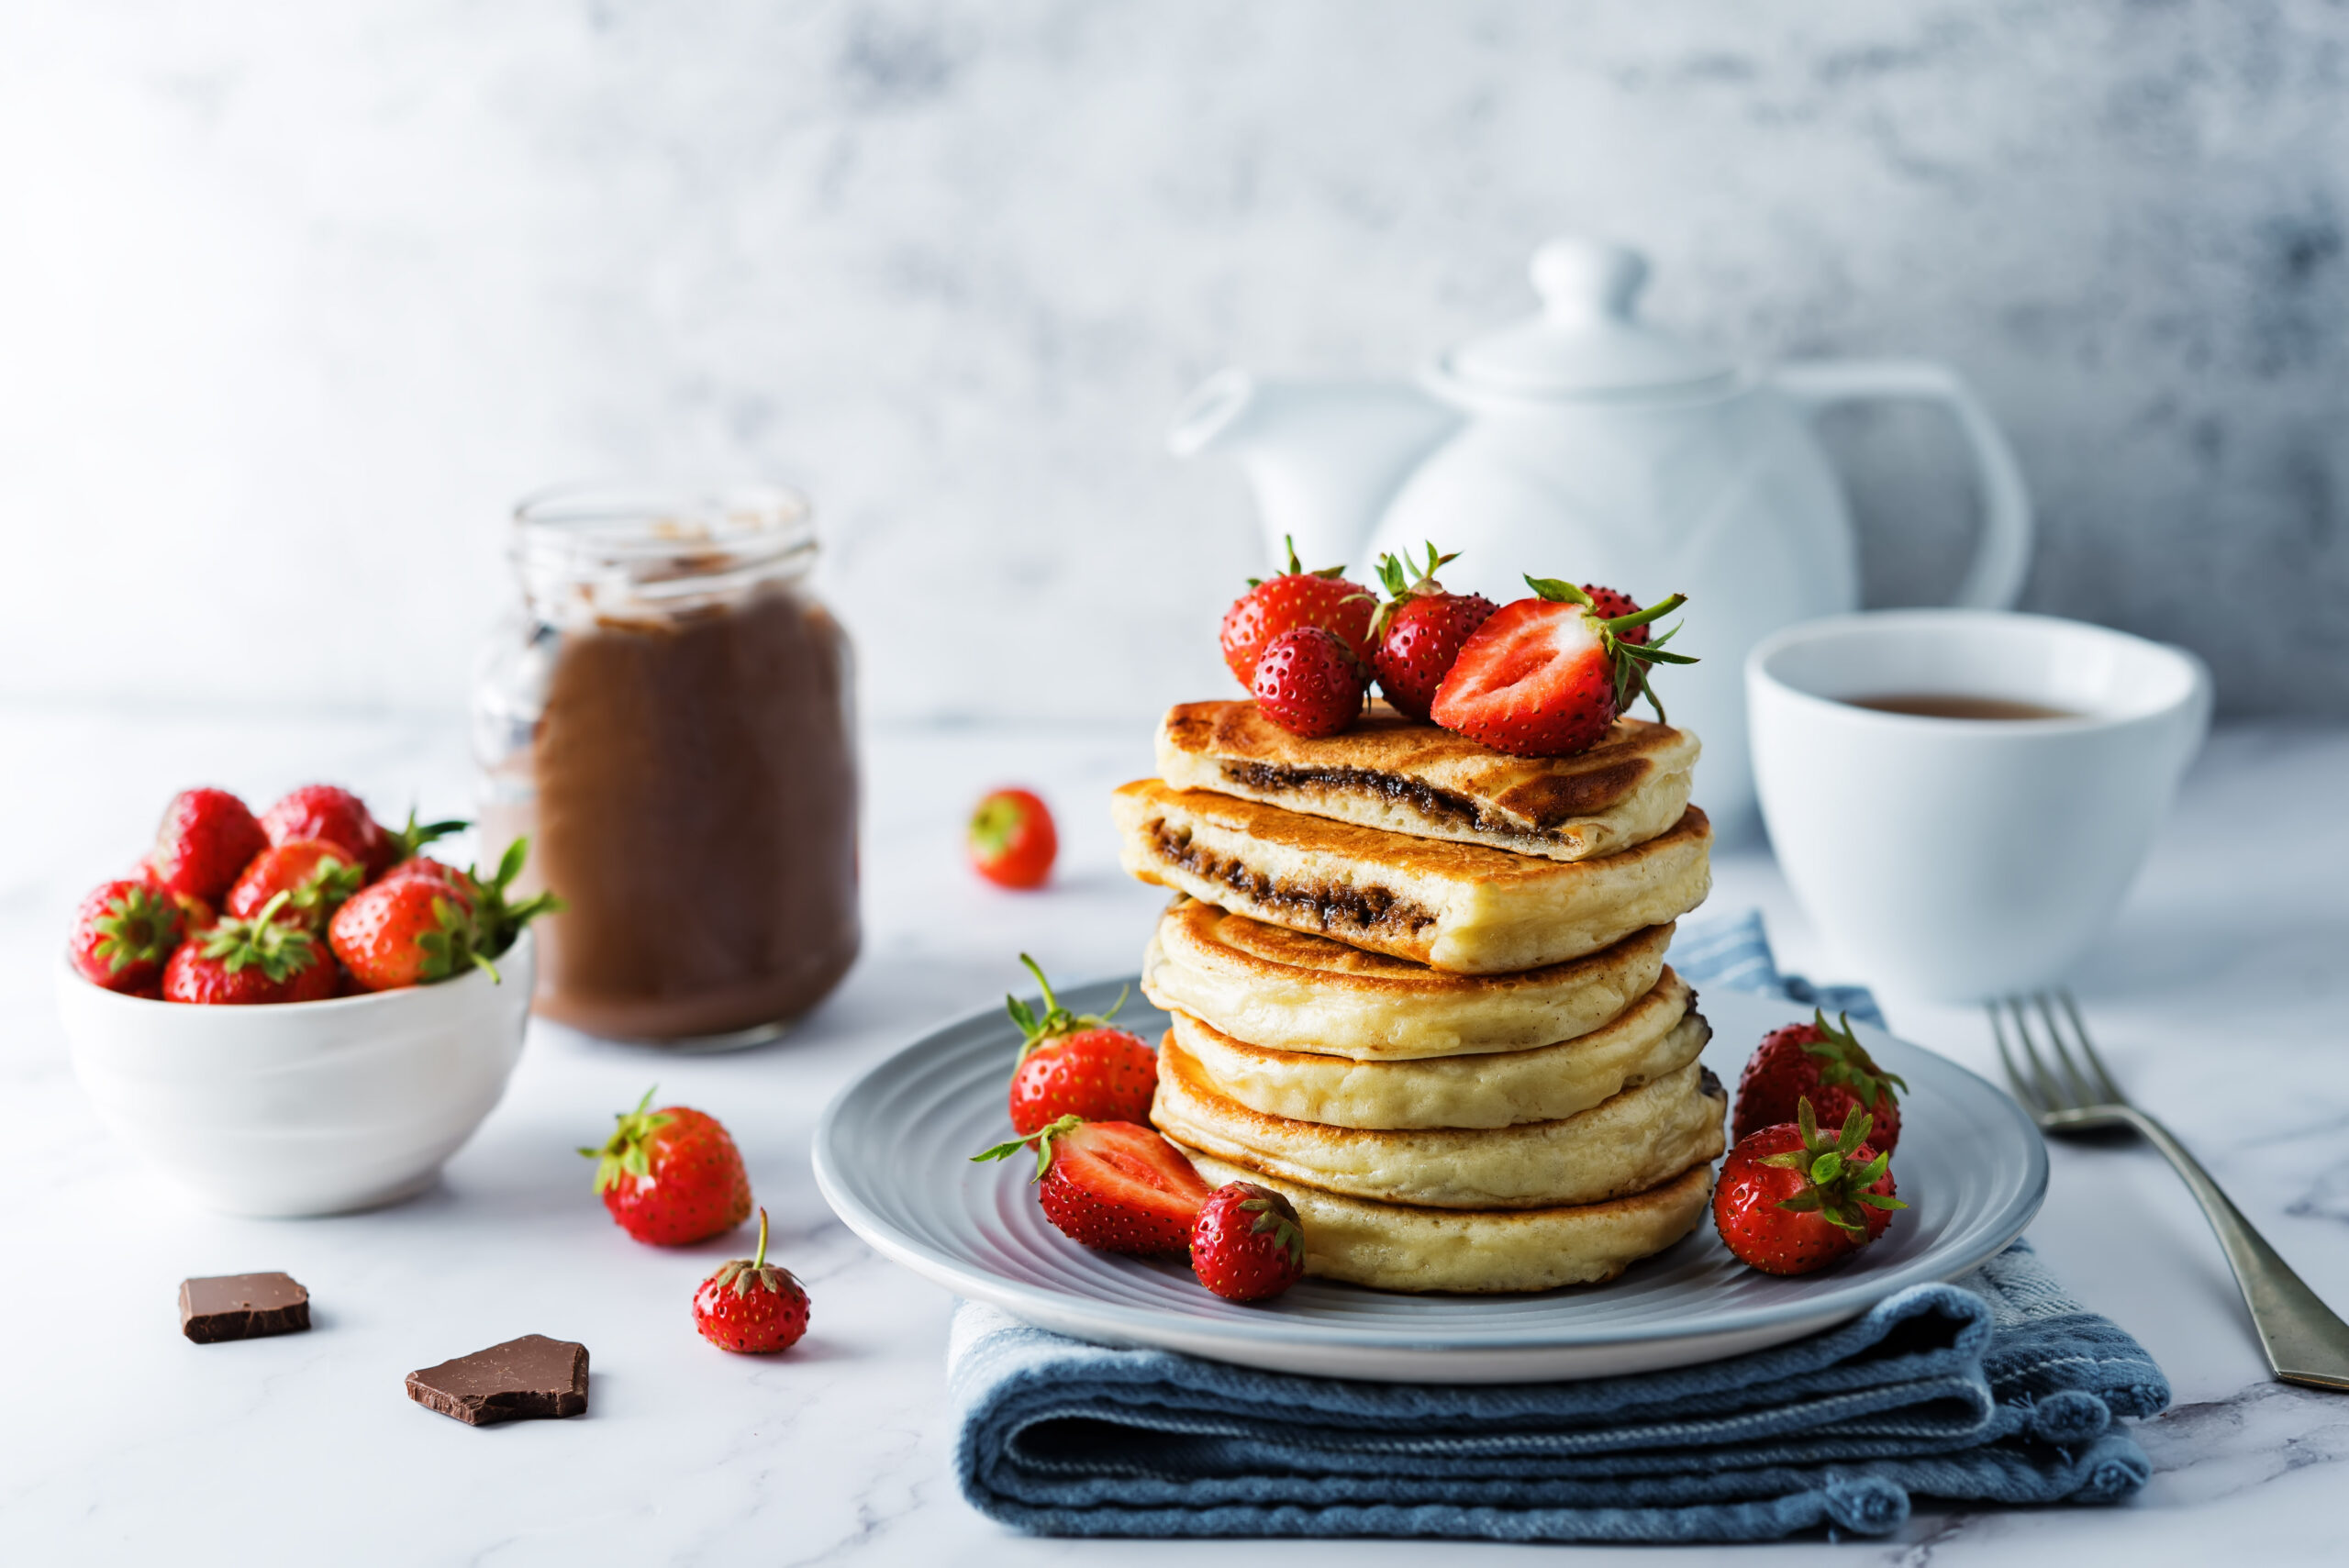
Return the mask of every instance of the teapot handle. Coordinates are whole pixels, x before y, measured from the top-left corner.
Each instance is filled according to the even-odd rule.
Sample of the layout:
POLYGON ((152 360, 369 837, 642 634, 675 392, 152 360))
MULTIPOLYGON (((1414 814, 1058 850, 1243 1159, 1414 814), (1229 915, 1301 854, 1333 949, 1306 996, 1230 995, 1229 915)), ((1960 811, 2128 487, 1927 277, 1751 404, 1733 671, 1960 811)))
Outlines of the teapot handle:
POLYGON ((1923 360, 1800 361, 1779 366, 1769 374, 1774 385, 1813 413, 1834 403, 1876 398, 1898 398, 1939 402, 1948 408, 1965 440, 1977 470, 1983 526, 1975 556, 1951 602, 1960 607, 2009 609, 2020 596, 2031 562, 2034 531, 2032 504, 2010 446, 1965 382, 1949 366, 1923 360))

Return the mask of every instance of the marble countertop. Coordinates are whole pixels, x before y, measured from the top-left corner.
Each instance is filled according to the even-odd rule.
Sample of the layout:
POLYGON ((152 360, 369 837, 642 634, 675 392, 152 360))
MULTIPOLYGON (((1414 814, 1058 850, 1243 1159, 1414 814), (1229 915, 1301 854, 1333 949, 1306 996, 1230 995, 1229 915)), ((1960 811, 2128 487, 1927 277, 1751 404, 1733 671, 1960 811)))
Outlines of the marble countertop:
MULTIPOLYGON (((257 800, 317 776, 353 784, 384 808, 463 808, 471 795, 462 733, 452 726, 384 718, 107 714, 0 707, 0 1087, 8 1108, 8 1197, 0 1207, 0 1338, 10 1362, 0 1446, 0 1521, 11 1560, 513 1563, 729 1560, 766 1563, 1127 1561, 1396 1564, 1527 1550, 1403 1542, 1079 1543, 1013 1538, 968 1509, 953 1488, 942 1374, 947 1296, 872 1254, 828 1214, 807 1170, 810 1128, 837 1088, 928 1025, 1000 997, 1024 948, 1070 979, 1133 970, 1159 896, 1117 874, 1102 796, 1149 767, 1146 733, 933 731, 881 734, 869 751, 867 950, 843 989, 783 1044, 730 1057, 666 1057, 538 1026, 506 1100, 429 1192, 393 1209, 323 1221, 221 1218, 187 1206, 104 1131, 72 1079, 50 994, 54 951, 73 898, 133 855, 163 797, 187 781, 220 781, 257 800), (814 1326, 794 1354, 760 1361, 723 1356, 694 1336, 687 1307, 695 1284, 744 1237, 674 1252, 637 1246, 607 1221, 576 1153, 651 1084, 731 1127, 776 1227, 775 1253, 810 1285, 814 1326), (595 1354, 594 1408, 584 1418, 470 1430, 410 1405, 400 1386, 408 1370, 533 1330, 585 1341, 595 1354), (960 813, 983 788, 1030 782, 1059 807, 1065 846, 1055 888, 1020 896, 980 885, 959 862, 960 813), (313 1333, 200 1348, 176 1334, 173 1288, 184 1275, 284 1268, 314 1291, 313 1333)), ((2216 736, 2119 925, 2076 977, 2082 1006, 2121 1078, 2188 1141, 2273 1242, 2330 1301, 2349 1305, 2349 831, 2333 810, 2349 773, 2349 732, 2237 728, 2216 736)), ((2050 1201, 2031 1234, 2076 1294, 2138 1335, 2169 1372, 2177 1403, 2138 1430, 2157 1472, 2145 1495, 2121 1508, 1918 1515, 1894 1540, 1839 1544, 1836 1558, 1907 1565, 1986 1562, 2312 1561, 2337 1550, 2349 1399, 2269 1383, 2219 1251, 2183 1188, 2150 1151, 2057 1149, 2050 1201)), ((1788 966, 1841 980, 1761 851, 1720 857, 1713 908, 1760 906, 1788 966)), ((1895 1029, 1982 1071, 1990 1062, 1979 1016, 1886 996, 1895 1029)), ((1711 1550, 1578 1551, 1577 1561, 1719 1559, 1711 1550)), ((1817 1557, 1817 1541, 1739 1550, 1742 1558, 1817 1557)))

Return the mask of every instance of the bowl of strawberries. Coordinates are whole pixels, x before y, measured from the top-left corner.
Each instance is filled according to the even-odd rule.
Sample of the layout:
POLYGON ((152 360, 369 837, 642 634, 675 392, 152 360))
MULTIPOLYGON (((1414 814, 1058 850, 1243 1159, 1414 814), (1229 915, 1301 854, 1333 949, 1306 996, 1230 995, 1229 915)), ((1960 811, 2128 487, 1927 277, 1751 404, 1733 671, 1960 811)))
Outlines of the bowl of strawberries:
POLYGON ((520 1053, 536 969, 529 920, 557 905, 551 895, 508 900, 528 847, 512 844, 493 871, 464 870, 419 851, 464 823, 384 827, 350 790, 317 784, 295 791, 260 816, 225 789, 185 790, 168 806, 154 845, 128 876, 100 884, 78 906, 56 981, 76 1075, 111 1129, 203 1205, 229 1213, 277 1217, 325 1215, 391 1203, 424 1188, 496 1105, 520 1053))

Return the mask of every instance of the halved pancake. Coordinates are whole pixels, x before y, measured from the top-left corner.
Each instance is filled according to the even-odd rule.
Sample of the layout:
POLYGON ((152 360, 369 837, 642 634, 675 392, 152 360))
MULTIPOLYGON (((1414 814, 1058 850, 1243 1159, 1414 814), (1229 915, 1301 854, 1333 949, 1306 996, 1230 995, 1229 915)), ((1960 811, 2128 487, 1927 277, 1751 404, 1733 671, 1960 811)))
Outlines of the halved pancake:
POLYGON ((1226 1034, 1260 1046, 1375 1061, 1520 1051, 1582 1035, 1606 1025, 1655 985, 1675 927, 1647 927, 1586 957, 1514 973, 1464 976, 1226 911, 1214 905, 1178 894, 1160 921, 1143 963, 1141 989, 1162 1009, 1185 1011, 1226 1034))
POLYGON ((1525 1292, 1611 1281, 1631 1263, 1666 1249, 1696 1229, 1705 1217, 1714 1180, 1710 1163, 1698 1164, 1649 1190, 1594 1205, 1502 1210, 1464 1210, 1391 1205, 1330 1192, 1188 1147, 1184 1151, 1211 1185, 1248 1180, 1273 1188, 1291 1199, 1303 1221, 1308 1273, 1384 1290, 1470 1294, 1525 1292))
POLYGON ((1330 1191, 1386 1202, 1450 1208, 1523 1208, 1596 1203, 1649 1188, 1723 1152, 1727 1097, 1719 1082, 1695 1062, 1570 1118, 1486 1129, 1364 1130, 1265 1116, 1217 1093, 1171 1032, 1158 1050, 1159 1080, 1150 1118, 1162 1132, 1186 1145, 1330 1191))
POLYGON ((1680 820, 1699 748, 1696 736, 1662 724, 1620 718, 1599 745, 1571 758, 1521 759, 1494 750, 1432 724, 1408 719, 1381 702, 1342 734, 1319 739, 1299 738, 1269 722, 1249 700, 1177 704, 1163 718, 1157 738, 1158 765, 1166 783, 1176 789, 1206 789, 1375 828, 1566 861, 1608 854, 1660 835, 1680 820))
POLYGON ((1573 1117, 1621 1093, 1676 1072, 1697 1059, 1710 1035, 1703 1017, 1688 1009, 1694 993, 1668 968, 1653 991, 1621 1017, 1590 1035, 1530 1051, 1395 1062, 1364 1062, 1341 1057, 1267 1050, 1241 1042, 1182 1011, 1174 1012, 1172 1036, 1213 1092, 1266 1116, 1327 1126, 1367 1129, 1495 1129, 1573 1117))
POLYGON ((1120 830, 1120 862, 1130 873, 1239 913, 1457 973, 1489 973, 1531 969, 1593 953, 1643 928, 1669 922, 1700 903, 1709 888, 1709 823, 1694 806, 1670 831, 1643 844, 1591 861, 1560 862, 1472 845, 1431 840, 1314 817, 1208 791, 1179 791, 1153 779, 1131 782, 1113 793, 1112 812, 1120 830))

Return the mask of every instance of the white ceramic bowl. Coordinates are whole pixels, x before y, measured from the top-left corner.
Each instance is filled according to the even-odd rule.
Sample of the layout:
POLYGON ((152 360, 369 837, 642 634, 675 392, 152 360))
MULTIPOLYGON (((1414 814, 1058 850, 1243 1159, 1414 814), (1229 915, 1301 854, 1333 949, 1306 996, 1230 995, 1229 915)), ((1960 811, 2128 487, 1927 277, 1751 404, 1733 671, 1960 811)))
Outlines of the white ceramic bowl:
POLYGON ((495 1106, 520 1053, 535 975, 535 940, 527 929, 497 962, 503 984, 478 970, 434 985, 317 1002, 258 1006, 200 1006, 127 997, 88 984, 61 959, 56 987, 76 1074, 111 1129, 200 1202, 222 1212, 265 1217, 322 1216, 386 1204, 421 1190, 495 1106))

